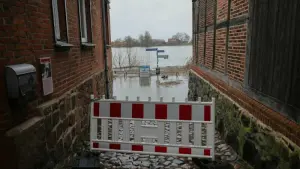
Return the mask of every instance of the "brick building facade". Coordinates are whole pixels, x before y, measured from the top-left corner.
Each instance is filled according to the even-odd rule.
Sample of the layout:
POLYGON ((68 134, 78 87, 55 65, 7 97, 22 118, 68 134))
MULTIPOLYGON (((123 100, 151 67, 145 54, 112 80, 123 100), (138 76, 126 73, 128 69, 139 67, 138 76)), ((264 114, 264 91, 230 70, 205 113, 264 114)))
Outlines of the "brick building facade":
POLYGON ((248 15, 248 0, 232 0, 230 3, 230 14, 228 14, 228 0, 218 0, 216 6, 214 0, 199 0, 197 3, 199 10, 195 11, 199 14, 194 17, 194 33, 197 32, 196 36, 198 48, 194 48, 194 55, 197 63, 203 65, 208 68, 213 69, 221 73, 226 74, 231 78, 239 82, 243 82, 244 66, 245 64, 247 28, 246 18, 248 15), (228 20, 234 21, 229 25, 228 20), (229 32, 227 38, 227 30, 229 32), (236 23, 236 20, 241 21, 236 23))
POLYGON ((0 87, 0 131, 1 137, 0 142, 1 156, 1 168, 19 168, 26 169, 41 168, 47 164, 56 164, 65 159, 71 161, 72 151, 77 143, 87 138, 82 137, 87 130, 88 122, 88 99, 90 94, 104 95, 107 86, 112 94, 111 50, 107 47, 107 63, 108 74, 105 73, 104 36, 107 44, 110 43, 109 1, 104 0, 11 0, 0 0, 0 76, 1 80, 0 87), (14 112, 8 104, 4 79, 4 67, 7 65, 20 64, 27 63, 34 65, 37 71, 38 84, 37 99, 27 105, 26 109, 20 116, 20 112, 14 112), (52 62, 53 93, 43 97, 41 74, 39 67, 39 58, 50 57, 52 62), (108 85, 105 84, 106 74, 108 78, 108 85))
POLYGON ((261 1, 257 0, 193 0, 193 67, 190 75, 189 98, 193 99, 200 97, 207 99, 212 96, 219 98, 217 102, 217 127, 224 137, 236 150, 243 158, 256 168, 270 168, 275 167, 292 168, 300 166, 300 156, 298 152, 300 144, 300 106, 300 99, 295 99, 299 89, 299 60, 295 51, 299 51, 299 46, 296 37, 300 37, 297 31, 299 26, 293 25, 300 17, 298 10, 300 6, 294 1, 290 3, 274 0, 261 1), (257 130, 254 126, 261 126, 260 124, 267 126, 269 131, 257 130), (265 156, 278 159, 278 163, 273 163, 265 159, 265 156), (272 151, 265 147, 265 143, 274 146, 276 150, 272 151), (266 142, 261 144, 256 137, 260 137, 266 142), (285 24, 285 28, 278 26, 285 24), (269 138, 276 140, 269 142, 269 138), (290 18, 288 22, 284 17, 290 18), (288 160, 292 158, 296 161, 288 160), (249 126, 249 122, 253 124, 249 126))

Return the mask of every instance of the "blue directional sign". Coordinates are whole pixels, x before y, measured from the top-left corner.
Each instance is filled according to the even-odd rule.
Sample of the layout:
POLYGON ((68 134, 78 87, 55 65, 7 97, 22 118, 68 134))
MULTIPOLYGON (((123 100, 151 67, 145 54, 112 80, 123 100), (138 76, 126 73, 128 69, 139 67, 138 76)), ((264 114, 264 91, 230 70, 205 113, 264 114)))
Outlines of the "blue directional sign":
POLYGON ((158 53, 162 53, 166 51, 163 50, 157 50, 158 53))
POLYGON ((157 51, 159 49, 157 48, 147 48, 146 51, 157 51))

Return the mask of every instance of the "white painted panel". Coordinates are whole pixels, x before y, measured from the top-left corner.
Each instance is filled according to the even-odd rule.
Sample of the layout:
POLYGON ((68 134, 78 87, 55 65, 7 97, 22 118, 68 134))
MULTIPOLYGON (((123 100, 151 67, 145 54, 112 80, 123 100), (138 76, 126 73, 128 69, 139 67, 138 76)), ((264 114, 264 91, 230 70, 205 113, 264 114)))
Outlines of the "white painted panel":
POLYGON ((158 144, 164 144, 164 136, 165 126, 165 122, 160 122, 156 123, 158 124, 158 130, 156 131, 158 138, 158 144))
POLYGON ((154 147, 156 146, 150 145, 143 145, 143 151, 146 152, 155 152, 155 148, 154 147))
POLYGON ((200 105, 192 105, 192 120, 199 121, 204 121, 204 106, 199 104, 200 105))
POLYGON ((141 126, 141 122, 143 121, 134 121, 134 141, 137 142, 141 142, 141 130, 140 132, 141 126))
POLYGON ((101 122, 101 139, 104 140, 108 140, 108 120, 106 119, 102 119, 101 122))
POLYGON ((142 125, 140 128, 141 136, 143 137, 147 136, 152 137, 158 137, 158 133, 161 131, 158 130, 158 126, 154 125, 142 125))
POLYGON ((167 119, 175 119, 175 120, 179 119, 179 104, 170 104, 168 105, 167 114, 167 119))
POLYGON ((192 154, 195 155, 204 155, 204 150, 200 148, 192 148, 192 154))
POLYGON ((99 143, 99 148, 104 149, 109 149, 109 145, 111 144, 107 143, 101 142, 103 143, 99 143))
POLYGON ((121 144, 121 150, 130 150, 131 152, 132 148, 132 145, 130 144, 121 144))
POLYGON ((100 102, 100 117, 110 117, 110 102, 100 102))
POLYGON ((189 123, 182 123, 182 144, 187 145, 189 145, 189 123))
POLYGON ((129 141, 130 139, 130 121, 128 120, 123 120, 123 141, 129 141))
POLYGON ((207 134, 206 132, 207 138, 207 146, 213 146, 214 144, 214 128, 213 124, 207 124, 207 134))
POLYGON ((132 118, 132 103, 122 103, 121 106, 121 117, 124 118, 132 118))
POLYGON ((176 147, 168 147, 167 150, 168 153, 172 153, 175 154, 179 153, 178 150, 180 148, 176 147))
POLYGON ((177 142, 177 127, 176 122, 170 122, 170 127, 169 140, 170 138, 169 144, 176 144, 177 142))
POLYGON ((144 103, 144 118, 147 119, 155 119, 155 104, 151 103, 144 103))
POLYGON ((113 141, 117 141, 119 138, 119 120, 112 120, 112 139, 113 141))
POLYGON ((202 132, 201 127, 202 129, 202 124, 200 123, 194 123, 194 145, 201 146, 201 142, 202 142, 201 138, 202 136, 202 132))

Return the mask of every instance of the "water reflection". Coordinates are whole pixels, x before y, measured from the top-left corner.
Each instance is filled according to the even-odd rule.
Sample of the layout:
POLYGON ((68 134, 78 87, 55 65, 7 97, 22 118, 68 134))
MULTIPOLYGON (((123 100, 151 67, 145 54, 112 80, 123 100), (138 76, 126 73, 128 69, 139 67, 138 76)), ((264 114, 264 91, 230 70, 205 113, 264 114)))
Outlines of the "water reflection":
POLYGON ((129 88, 132 88, 132 78, 128 78, 128 80, 125 76, 125 81, 127 79, 129 83, 129 88))
MULTIPOLYGON (((119 77, 115 79, 114 78, 113 91, 114 96, 117 96, 118 99, 124 100, 126 96, 130 96, 129 97, 130 100, 134 100, 139 96, 141 100, 148 100, 148 97, 152 97, 152 100, 159 100, 161 96, 164 97, 164 101, 171 101, 173 96, 174 97, 179 101, 184 101, 187 96, 188 92, 188 78, 183 76, 179 76, 178 79, 183 81, 180 84, 171 86, 165 86, 157 85, 156 80, 157 82, 157 79, 154 75, 153 77, 144 79, 140 79, 139 77, 129 77, 125 79, 124 77, 119 77)), ((169 76, 168 80, 166 81, 177 80, 176 76, 169 76)))
POLYGON ((146 86, 150 86, 151 82, 151 77, 141 77, 140 76, 139 81, 141 87, 146 86))

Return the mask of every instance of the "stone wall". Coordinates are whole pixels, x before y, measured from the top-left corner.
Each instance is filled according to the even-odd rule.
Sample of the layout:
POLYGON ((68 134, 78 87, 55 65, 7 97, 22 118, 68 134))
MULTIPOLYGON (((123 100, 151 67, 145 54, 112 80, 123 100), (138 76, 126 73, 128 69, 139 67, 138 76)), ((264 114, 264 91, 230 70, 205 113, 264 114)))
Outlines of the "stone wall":
POLYGON ((196 100, 199 96, 205 101, 209 101, 212 97, 216 97, 216 128, 221 134, 228 144, 232 146, 235 151, 246 161, 256 169, 295 169, 300 168, 300 148, 294 144, 291 144, 289 140, 262 123, 251 115, 251 113, 244 109, 234 102, 224 94, 219 91, 210 84, 207 81, 193 73, 189 73, 189 95, 188 93, 189 100, 196 100))
MULTIPOLYGON (((8 142, 12 152, 8 158, 11 159, 10 168, 19 169, 33 169, 52 168, 59 163, 70 164, 72 158, 78 147, 77 145, 89 140, 88 136, 89 132, 88 124, 89 100, 90 94, 94 94, 97 96, 105 95, 105 79, 104 72, 101 72, 88 79, 73 89, 57 99, 54 99, 39 106, 36 111, 38 115, 30 119, 18 126, 10 130, 6 133, 8 142)), ((112 73, 110 73, 110 95, 112 95, 112 73)))

